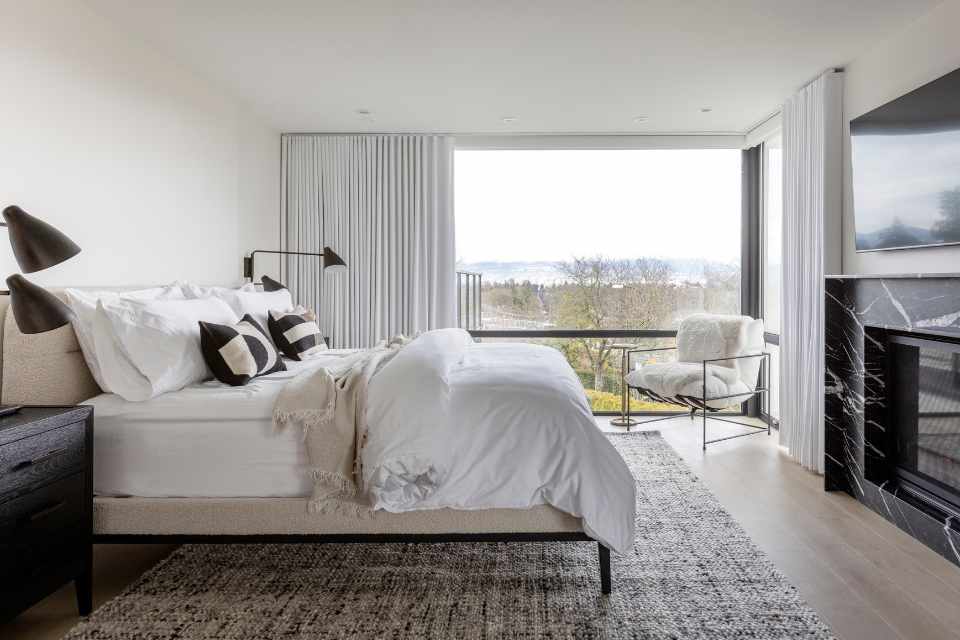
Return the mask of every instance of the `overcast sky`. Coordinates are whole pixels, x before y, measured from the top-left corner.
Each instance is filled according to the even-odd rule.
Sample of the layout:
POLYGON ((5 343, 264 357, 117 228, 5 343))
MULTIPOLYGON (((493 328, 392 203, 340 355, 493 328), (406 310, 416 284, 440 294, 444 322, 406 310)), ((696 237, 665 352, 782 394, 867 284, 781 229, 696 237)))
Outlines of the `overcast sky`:
POLYGON ((557 261, 579 256, 700 258, 729 262, 740 260, 740 150, 730 150, 491 151, 458 150, 455 163, 457 258, 465 262, 494 261, 557 261))

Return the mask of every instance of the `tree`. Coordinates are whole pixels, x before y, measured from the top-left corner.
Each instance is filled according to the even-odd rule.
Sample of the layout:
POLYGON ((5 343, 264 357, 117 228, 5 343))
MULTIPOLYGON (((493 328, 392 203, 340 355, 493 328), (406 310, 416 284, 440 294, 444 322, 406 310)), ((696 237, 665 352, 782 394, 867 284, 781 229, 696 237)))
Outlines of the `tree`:
POLYGON ((727 313, 734 314, 739 313, 741 288, 740 268, 736 265, 706 264, 703 269, 704 285, 702 307, 714 313, 727 313))
POLYGON ((921 244, 921 242, 910 229, 901 221, 899 217, 894 217, 892 223, 881 231, 877 247, 888 247, 907 246, 921 244))
MULTIPOLYGON (((558 269, 565 275, 565 282, 556 286, 556 304, 549 306, 555 325, 566 328, 598 330, 602 329, 647 328, 662 326, 673 311, 674 285, 671 280, 672 270, 668 264, 657 259, 619 260, 596 256, 589 258, 574 257, 571 261, 558 264, 558 269)), ((611 347, 616 341, 610 338, 577 338, 564 344, 563 349, 568 360, 575 362, 581 353, 586 359, 594 378, 594 389, 601 390, 603 381, 603 375, 613 351, 611 347)))
POLYGON ((936 222, 932 229, 932 234, 943 242, 960 242, 960 187, 941 192, 939 198, 939 204, 941 219, 936 222))
POLYGON ((490 314, 499 318, 500 322, 507 320, 518 323, 542 321, 544 314, 540 297, 541 285, 532 283, 528 280, 519 283, 511 278, 504 282, 484 282, 483 287, 483 297, 484 315, 490 314))

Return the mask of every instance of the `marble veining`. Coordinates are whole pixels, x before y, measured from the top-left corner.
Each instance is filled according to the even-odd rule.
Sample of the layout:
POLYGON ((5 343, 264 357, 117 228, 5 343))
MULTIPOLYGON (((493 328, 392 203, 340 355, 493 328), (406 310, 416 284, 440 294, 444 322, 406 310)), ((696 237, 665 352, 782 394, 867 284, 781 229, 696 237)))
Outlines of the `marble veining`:
POLYGON ((926 279, 951 278, 960 278, 960 273, 954 272, 949 272, 945 273, 911 273, 889 274, 876 275, 872 274, 838 274, 824 276, 828 279, 855 280, 879 280, 908 279, 926 279))
POLYGON ((906 274, 897 276, 827 277, 825 281, 825 489, 845 491, 954 563, 960 564, 960 522, 933 512, 924 504, 885 477, 887 437, 886 430, 885 349, 884 332, 889 330, 918 332, 923 334, 960 339, 960 274, 906 274))

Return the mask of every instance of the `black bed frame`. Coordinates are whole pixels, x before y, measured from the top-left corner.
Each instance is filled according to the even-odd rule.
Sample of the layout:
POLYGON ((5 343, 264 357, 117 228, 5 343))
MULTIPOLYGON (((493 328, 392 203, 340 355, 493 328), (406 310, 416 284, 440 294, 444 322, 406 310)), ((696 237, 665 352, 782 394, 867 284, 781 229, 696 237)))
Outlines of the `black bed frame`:
MULTIPOLYGON (((200 534, 94 534, 92 542, 100 544, 182 544, 195 543, 216 544, 333 543, 418 543, 499 542, 596 542, 592 537, 580 532, 519 532, 515 533, 451 533, 429 534, 268 534, 242 535, 220 534, 216 535, 200 534)), ((601 588, 602 594, 610 594, 612 589, 610 559, 610 549, 597 541, 601 588)))

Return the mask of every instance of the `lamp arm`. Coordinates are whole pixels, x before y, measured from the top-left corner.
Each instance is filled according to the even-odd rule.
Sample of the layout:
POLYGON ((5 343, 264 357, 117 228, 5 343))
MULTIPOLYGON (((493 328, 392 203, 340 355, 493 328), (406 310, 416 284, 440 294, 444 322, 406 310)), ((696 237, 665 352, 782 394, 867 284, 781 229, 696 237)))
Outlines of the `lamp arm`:
POLYGON ((244 256, 244 277, 249 278, 253 281, 254 275, 254 269, 255 257, 256 253, 283 255, 289 255, 312 256, 323 258, 325 253, 291 251, 273 250, 264 250, 256 249, 251 252, 249 256, 244 256))

